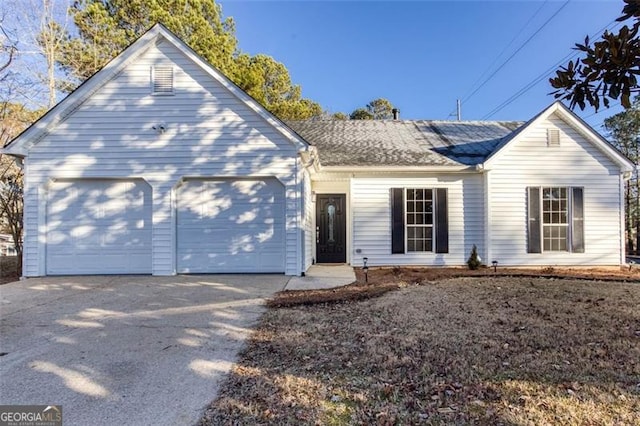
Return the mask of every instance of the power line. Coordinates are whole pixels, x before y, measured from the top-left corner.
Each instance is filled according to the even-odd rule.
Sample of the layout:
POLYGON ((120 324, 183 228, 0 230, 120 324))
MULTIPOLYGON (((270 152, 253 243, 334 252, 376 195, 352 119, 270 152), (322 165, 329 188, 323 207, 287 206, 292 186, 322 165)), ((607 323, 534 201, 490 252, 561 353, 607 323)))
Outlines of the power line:
POLYGON ((553 15, 552 15, 526 40, 492 73, 469 95, 463 100, 463 103, 470 99, 483 87, 505 66, 538 34, 542 31, 542 29, 548 25, 550 21, 554 18, 568 5, 571 0, 566 0, 556 11, 553 15))
MULTIPOLYGON (((527 21, 520 29, 520 30, 502 50, 495 58, 493 61, 485 70, 476 80, 471 86, 471 90, 484 78, 491 69, 498 61, 507 50, 524 31, 529 25, 533 19, 537 16, 549 0, 545 0, 541 5, 531 16, 527 21)), ((465 95, 463 102, 467 100, 470 95, 465 95)))
MULTIPOLYGON (((591 114, 583 118, 583 120, 585 120, 598 114, 602 113, 606 111, 604 108, 599 111, 594 112, 591 114)), ((621 101, 619 101, 607 107, 608 108, 612 108, 617 106, 621 104, 621 101)))
MULTIPOLYGON (((539 75, 509 98, 485 115, 482 119, 485 120, 496 114, 532 88, 542 80, 547 77, 568 59, 578 56, 579 52, 571 52, 539 75)), ((608 29, 612 30, 617 26, 622 24, 614 19, 614 20, 609 23, 599 30, 594 33, 590 38, 592 38, 608 29), (613 24, 614 24, 612 28, 608 28, 613 24)))

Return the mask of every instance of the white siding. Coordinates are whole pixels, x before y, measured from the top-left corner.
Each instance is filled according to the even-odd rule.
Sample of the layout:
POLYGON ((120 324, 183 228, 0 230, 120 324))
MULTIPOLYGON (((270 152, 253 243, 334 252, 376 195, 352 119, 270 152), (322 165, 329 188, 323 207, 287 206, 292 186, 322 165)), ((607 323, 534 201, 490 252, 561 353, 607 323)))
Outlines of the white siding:
POLYGON ((201 177, 274 176, 284 184, 286 197, 286 274, 299 274, 299 221, 297 210, 301 189, 297 173, 298 161, 296 148, 276 130, 173 46, 167 42, 152 46, 94 94, 30 150, 26 170, 27 181, 25 199, 25 276, 38 276, 44 273, 44 240, 38 238, 38 227, 42 225, 42 194, 50 178, 106 177, 143 178, 151 185, 153 193, 153 273, 163 275, 175 273, 175 236, 174 189, 183 176, 201 177), (174 65, 175 96, 155 96, 151 94, 150 78, 152 66, 174 65), (165 128, 163 132, 152 129, 161 125, 165 128))
POLYGON ((309 173, 305 170, 303 181, 304 195, 302 199, 303 203, 303 220, 302 227, 304 235, 303 239, 304 249, 303 271, 306 271, 312 264, 314 255, 313 248, 315 241, 314 221, 315 209, 314 211, 315 205, 312 201, 311 179, 309 173))
POLYGON ((474 244, 478 247, 481 257, 483 253, 483 209, 482 176, 478 174, 470 174, 446 175, 439 176, 407 177, 353 178, 351 182, 351 202, 353 230, 353 246, 349 248, 352 255, 352 266, 362 266, 362 257, 368 257, 370 266, 381 265, 464 265, 474 244), (391 188, 448 188, 449 253, 439 254, 434 252, 395 254, 391 254, 391 215, 390 192, 391 188))
POLYGON ((491 256, 502 265, 614 265, 620 264, 620 170, 611 160, 555 114, 535 128, 528 129, 515 144, 509 146, 497 160, 490 172, 490 224, 491 256), (584 207, 585 253, 549 252, 538 254, 527 254, 526 190, 528 186, 584 186, 584 207), (560 129, 560 146, 547 147, 547 131, 549 129, 560 129))

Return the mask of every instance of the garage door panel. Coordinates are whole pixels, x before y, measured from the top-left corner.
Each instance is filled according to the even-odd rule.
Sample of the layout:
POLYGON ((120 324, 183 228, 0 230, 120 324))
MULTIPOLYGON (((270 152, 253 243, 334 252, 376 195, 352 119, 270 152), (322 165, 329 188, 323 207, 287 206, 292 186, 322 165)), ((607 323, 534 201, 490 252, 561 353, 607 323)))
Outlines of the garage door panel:
POLYGON ((106 274, 151 273, 151 188, 142 180, 121 181, 109 180, 73 180, 55 182, 50 188, 47 206, 47 274, 106 274))
POLYGON ((183 272, 284 272, 284 187, 275 179, 245 180, 189 180, 180 189, 178 195, 178 271, 183 272))

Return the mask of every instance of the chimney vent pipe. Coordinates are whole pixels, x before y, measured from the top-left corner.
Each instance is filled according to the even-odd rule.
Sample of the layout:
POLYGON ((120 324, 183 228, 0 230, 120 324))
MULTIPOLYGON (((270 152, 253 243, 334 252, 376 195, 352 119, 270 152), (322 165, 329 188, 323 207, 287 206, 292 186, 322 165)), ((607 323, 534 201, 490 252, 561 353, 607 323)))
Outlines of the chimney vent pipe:
POLYGON ((399 112, 400 112, 397 108, 393 108, 392 111, 394 121, 399 119, 399 112))

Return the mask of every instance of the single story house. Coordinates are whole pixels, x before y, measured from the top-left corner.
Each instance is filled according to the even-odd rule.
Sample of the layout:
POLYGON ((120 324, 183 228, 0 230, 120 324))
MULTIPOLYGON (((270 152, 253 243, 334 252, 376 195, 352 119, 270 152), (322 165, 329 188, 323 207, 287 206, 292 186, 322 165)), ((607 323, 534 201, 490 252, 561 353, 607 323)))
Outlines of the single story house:
POLYGON ((381 120, 377 121, 313 120, 285 123, 272 115, 160 24, 155 26, 13 141, 2 152, 17 157, 24 165, 24 277, 68 274, 281 273, 300 276, 314 263, 347 263, 359 267, 367 257, 369 265, 463 265, 475 244, 486 264, 496 259, 500 265, 619 265, 624 263, 624 185, 635 166, 561 103, 554 103, 527 122, 433 121, 381 120))

